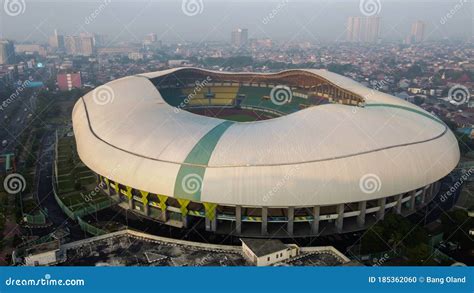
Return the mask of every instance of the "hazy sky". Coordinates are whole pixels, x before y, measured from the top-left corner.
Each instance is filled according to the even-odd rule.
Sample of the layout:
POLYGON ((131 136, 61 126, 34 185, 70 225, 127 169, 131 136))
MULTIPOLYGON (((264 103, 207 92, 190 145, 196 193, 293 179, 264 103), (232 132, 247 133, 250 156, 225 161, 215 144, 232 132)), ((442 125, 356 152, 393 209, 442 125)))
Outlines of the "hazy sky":
MULTIPOLYGON (((88 31, 108 35, 110 40, 121 41, 140 41, 146 33, 154 32, 165 42, 200 41, 221 41, 230 39, 230 31, 237 27, 245 27, 249 29, 249 37, 267 37, 277 40, 335 41, 345 38, 347 16, 363 16, 371 11, 360 7, 361 1, 356 0, 336 1, 297 1, 291 0, 269 1, 254 1, 183 0, 187 2, 194 2, 183 8, 183 1, 179 0, 170 1, 156 0, 126 1, 120 0, 80 1, 0 0, 0 36, 21 42, 28 41, 46 41, 56 27, 63 34, 75 34, 88 31), (20 13, 12 8, 14 3, 20 6, 20 13), (196 4, 197 10, 192 10, 192 4, 196 4)), ((406 37, 413 22, 422 19, 427 25, 426 31, 427 39, 447 38, 452 39, 465 38, 473 35, 473 0, 430 0, 420 1, 398 0, 363 0, 365 5, 374 4, 382 20, 381 35, 383 39, 400 40, 406 37)))

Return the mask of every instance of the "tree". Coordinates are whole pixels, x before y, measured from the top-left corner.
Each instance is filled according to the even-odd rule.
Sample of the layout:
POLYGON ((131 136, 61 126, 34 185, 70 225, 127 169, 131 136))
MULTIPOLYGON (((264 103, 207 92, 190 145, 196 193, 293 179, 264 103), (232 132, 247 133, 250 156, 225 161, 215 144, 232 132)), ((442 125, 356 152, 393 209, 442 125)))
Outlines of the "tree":
POLYGON ((423 104, 425 99, 423 97, 419 96, 415 96, 414 99, 414 103, 419 106, 419 105, 423 104))
POLYGON ((474 222, 468 215, 466 211, 461 209, 457 209, 448 212, 442 215, 441 220, 442 225, 445 239, 454 242, 458 242, 461 246, 461 248, 467 248, 473 246, 472 241, 468 234, 469 229, 473 226, 474 222))
POLYGON ((409 247, 406 252, 406 256, 409 258, 410 262, 414 265, 421 265, 426 264, 426 262, 430 256, 431 255, 431 251, 429 246, 428 245, 423 243, 419 243, 419 244, 412 247, 409 247))
POLYGON ((404 246, 413 247, 421 243, 426 244, 429 238, 427 233, 423 227, 415 225, 407 219, 397 214, 390 213, 386 215, 384 220, 380 221, 373 227, 366 232, 361 240, 362 249, 363 253, 380 252, 390 250, 396 250, 404 246))

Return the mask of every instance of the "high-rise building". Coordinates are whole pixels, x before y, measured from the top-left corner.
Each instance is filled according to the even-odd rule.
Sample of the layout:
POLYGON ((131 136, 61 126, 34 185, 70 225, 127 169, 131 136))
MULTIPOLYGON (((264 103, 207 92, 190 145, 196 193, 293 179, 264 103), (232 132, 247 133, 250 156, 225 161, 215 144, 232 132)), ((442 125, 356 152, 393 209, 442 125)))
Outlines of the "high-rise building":
POLYGON ((364 41, 367 42, 371 43, 375 42, 379 39, 380 31, 380 17, 367 17, 365 20, 365 36, 364 41))
POLYGON ((79 36, 66 36, 64 40, 65 49, 67 54, 74 55, 91 56, 94 52, 94 44, 93 37, 88 35, 83 35, 79 36))
POLYGON ((49 45, 54 48, 61 49, 65 48, 64 47, 64 37, 63 35, 59 35, 57 29, 54 30, 54 35, 50 36, 49 41, 49 45))
POLYGON ((64 42, 66 53, 73 55, 76 55, 79 50, 80 45, 80 41, 78 36, 65 36, 64 41, 64 42))
POLYGON ((361 17, 350 17, 348 18, 347 31, 347 41, 352 42, 359 42, 363 39, 361 35, 363 18, 361 17))
POLYGON ((107 35, 101 34, 94 34, 93 36, 94 46, 97 47, 103 47, 107 45, 108 43, 108 39, 107 35))
POLYGON ((378 40, 380 32, 380 17, 349 17, 347 25, 347 41, 352 42, 371 42, 369 43, 375 42, 378 40))
POLYGON ((44 46, 36 44, 15 44, 15 53, 20 54, 37 54, 44 57, 47 55, 47 52, 44 46))
POLYGON ((80 45, 81 43, 79 55, 88 56, 89 56, 93 55, 94 51, 94 40, 93 36, 80 36, 80 45))
POLYGON ((246 46, 248 43, 248 29, 245 29, 239 28, 231 32, 231 42, 233 46, 240 47, 246 46))
POLYGON ((15 63, 15 54, 14 45, 12 41, 8 40, 0 40, 0 64, 11 64, 15 63))
POLYGON ((407 43, 419 43, 423 41, 424 40, 425 28, 425 23, 422 21, 418 20, 412 24, 411 31, 410 35, 408 36, 407 43))
POLYGON ((162 42, 158 40, 157 34, 155 33, 149 33, 151 34, 147 34, 143 40, 142 44, 144 48, 148 50, 148 49, 155 48, 159 48, 162 46, 162 42))
POLYGON ((144 42, 153 43, 157 42, 158 38, 157 39, 157 34, 155 33, 150 33, 145 36, 144 42))
POLYGON ((264 38, 262 39, 251 39, 249 42, 251 47, 255 49, 258 48, 271 48, 273 45, 273 43, 271 39, 269 38, 264 38))

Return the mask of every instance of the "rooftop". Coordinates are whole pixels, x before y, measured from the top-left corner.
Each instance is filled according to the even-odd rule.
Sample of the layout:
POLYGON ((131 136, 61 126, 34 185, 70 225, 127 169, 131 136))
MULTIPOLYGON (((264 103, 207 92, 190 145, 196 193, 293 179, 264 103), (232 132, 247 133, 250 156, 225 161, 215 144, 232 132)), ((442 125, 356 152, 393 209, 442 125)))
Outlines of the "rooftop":
POLYGON ((252 239, 246 238, 248 239, 241 239, 242 242, 258 257, 259 257, 271 254, 280 251, 285 250, 289 247, 288 246, 284 244, 279 240, 275 239, 252 239))
POLYGON ((59 250, 60 246, 60 244, 58 240, 54 240, 49 242, 39 244, 32 247, 27 250, 27 255, 33 255, 48 252, 55 250, 59 250))

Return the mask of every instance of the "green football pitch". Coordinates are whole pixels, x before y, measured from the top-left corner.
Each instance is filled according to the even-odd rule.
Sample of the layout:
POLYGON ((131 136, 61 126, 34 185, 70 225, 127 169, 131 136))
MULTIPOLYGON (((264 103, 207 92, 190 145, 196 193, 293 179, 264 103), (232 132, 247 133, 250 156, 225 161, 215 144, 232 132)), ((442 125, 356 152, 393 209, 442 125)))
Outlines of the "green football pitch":
POLYGON ((232 121, 241 122, 245 122, 256 121, 257 119, 258 118, 249 115, 241 114, 236 114, 232 115, 229 115, 220 117, 220 118, 232 121))

